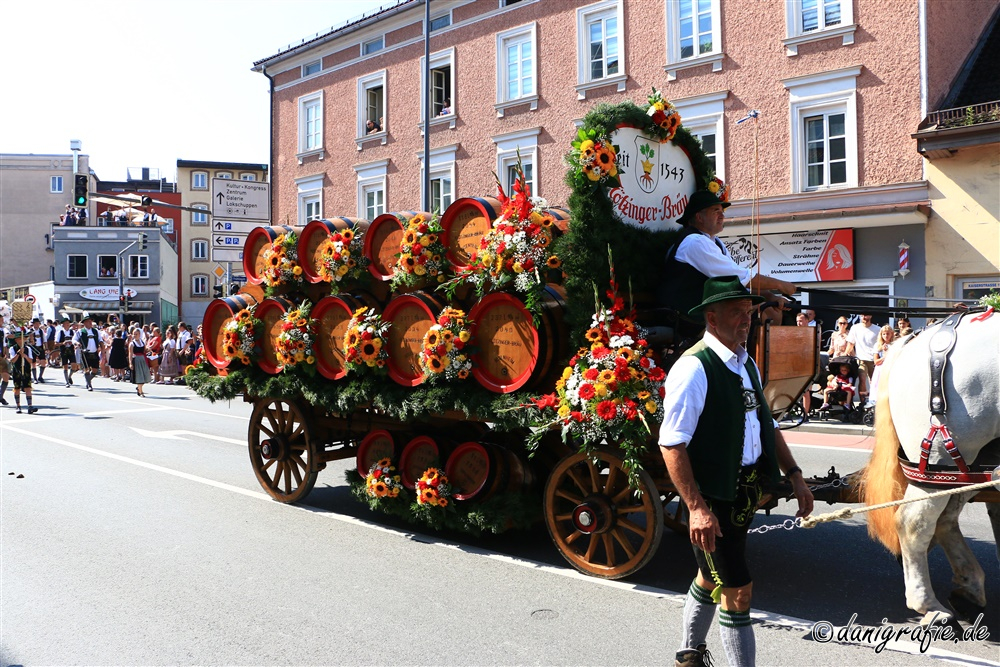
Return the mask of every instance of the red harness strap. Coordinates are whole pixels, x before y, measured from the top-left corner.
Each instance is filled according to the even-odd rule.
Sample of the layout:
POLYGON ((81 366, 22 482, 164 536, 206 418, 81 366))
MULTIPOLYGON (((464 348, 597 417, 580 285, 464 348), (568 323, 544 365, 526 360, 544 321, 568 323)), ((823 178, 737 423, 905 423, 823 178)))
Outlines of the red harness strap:
POLYGON ((927 435, 922 441, 919 466, 919 472, 925 473, 929 460, 930 450, 933 442, 936 435, 940 433, 946 450, 950 455, 961 473, 969 473, 969 468, 954 442, 948 429, 945 424, 932 424, 927 435))

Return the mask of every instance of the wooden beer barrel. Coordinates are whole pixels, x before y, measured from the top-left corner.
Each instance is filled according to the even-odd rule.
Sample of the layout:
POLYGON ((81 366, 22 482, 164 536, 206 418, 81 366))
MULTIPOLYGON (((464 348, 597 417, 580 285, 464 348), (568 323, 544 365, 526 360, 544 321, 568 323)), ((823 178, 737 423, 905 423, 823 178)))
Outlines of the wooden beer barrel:
POLYGON ((555 221, 553 226, 559 231, 555 235, 557 236, 562 233, 566 233, 568 230, 570 218, 570 214, 569 210, 563 207, 550 207, 543 210, 543 212, 551 216, 555 221))
POLYGON ((534 324, 532 315, 518 297, 505 293, 491 293, 482 298, 472 309, 469 315, 478 351, 473 354, 473 375, 482 386, 496 393, 509 393, 522 388, 529 389, 540 385, 551 386, 568 358, 569 335, 564 320, 565 301, 559 288, 549 285, 544 288, 538 327, 534 324))
POLYGON ((257 303, 256 299, 247 295, 238 294, 228 297, 214 300, 207 306, 203 320, 203 340, 207 360, 213 366, 220 369, 229 367, 230 361, 223 353, 224 342, 224 329, 240 311, 244 310, 257 303))
POLYGON ((454 490, 454 498, 458 500, 480 501, 485 500, 499 493, 514 493, 521 492, 533 483, 533 476, 529 467, 512 451, 499 445, 476 442, 466 442, 457 446, 448 458, 445 469, 445 473, 454 490))
POLYGON ((303 227, 293 227, 284 225, 258 227, 251 231, 248 235, 243 247, 243 267, 247 281, 253 284, 261 284, 266 266, 264 258, 265 249, 280 235, 293 232, 299 235, 303 231, 303 227))
POLYGON ((318 333, 315 348, 317 371, 330 380, 338 380, 347 374, 344 349, 344 338, 351 318, 357 309, 366 306, 380 310, 378 303, 374 297, 364 292, 351 295, 347 294, 325 297, 319 300, 309 315, 316 320, 318 333))
POLYGON ((321 244, 336 232, 342 232, 348 229, 352 230, 355 234, 363 234, 369 227, 368 221, 360 218, 337 217, 329 219, 313 220, 307 224, 299 236, 298 247, 299 262, 302 267, 304 276, 308 282, 315 284, 325 282, 319 273, 319 268, 322 264, 322 257, 319 251, 321 244))
POLYGON ((404 231, 404 223, 400 222, 399 217, 408 220, 418 214, 413 211, 401 211, 403 212, 385 213, 376 217, 370 224, 364 238, 364 256, 369 259, 369 270, 376 281, 388 282, 392 277, 404 231))
POLYGON ((406 488, 412 490, 416 487, 416 483, 427 469, 433 467, 440 467, 440 450, 436 441, 428 436, 417 436, 411 440, 404 446, 400 459, 399 467, 402 485, 406 488))
POLYGON ((359 444, 356 461, 358 473, 363 477, 367 475, 372 466, 378 461, 385 458, 395 461, 396 457, 396 443, 393 434, 385 430, 375 430, 366 435, 359 444))
POLYGON ((423 380, 423 374, 418 361, 422 348, 424 335, 435 324, 439 314, 444 307, 444 303, 433 295, 421 292, 412 293, 396 296, 387 305, 382 316, 384 321, 391 324, 388 333, 389 354, 388 369, 390 377, 399 384, 410 387, 419 385, 423 380))
POLYGON ((259 304, 256 310, 256 317, 262 321, 262 331, 260 345, 260 354, 258 358, 258 366, 268 374, 278 374, 284 366, 279 363, 276 352, 276 341, 282 330, 282 319, 288 311, 295 308, 296 304, 290 300, 283 297, 266 298, 259 304))
POLYGON ((467 269, 472 253, 480 249, 480 242, 492 227, 493 222, 501 213, 501 203, 493 197, 481 197, 479 198, 461 198, 454 201, 446 210, 441 220, 444 231, 444 241, 447 247, 447 257, 456 271, 467 269))

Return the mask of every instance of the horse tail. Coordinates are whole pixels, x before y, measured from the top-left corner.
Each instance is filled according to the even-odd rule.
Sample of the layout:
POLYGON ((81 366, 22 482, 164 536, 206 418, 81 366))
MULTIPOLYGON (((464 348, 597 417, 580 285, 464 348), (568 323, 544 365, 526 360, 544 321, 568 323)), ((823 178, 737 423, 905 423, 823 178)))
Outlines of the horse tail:
MULTIPOLYGON (((902 499, 907 482, 899 463, 897 455, 900 444, 889 406, 889 376, 891 366, 903 346, 898 344, 889 352, 881 370, 875 416, 876 443, 871 458, 865 468, 859 473, 858 492, 864 504, 869 506, 902 499)), ((895 522, 896 507, 867 512, 869 536, 882 543, 891 553, 900 555, 900 542, 895 522)))

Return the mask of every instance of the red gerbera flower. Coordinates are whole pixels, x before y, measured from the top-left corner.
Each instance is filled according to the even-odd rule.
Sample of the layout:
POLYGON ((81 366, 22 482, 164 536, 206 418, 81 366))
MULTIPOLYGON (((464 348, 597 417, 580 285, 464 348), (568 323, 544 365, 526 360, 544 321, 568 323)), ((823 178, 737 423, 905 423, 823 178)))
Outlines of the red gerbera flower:
POLYGON ((598 416, 602 419, 610 421, 616 417, 617 407, 613 401, 604 400, 598 403, 596 410, 598 416))
POLYGON ((580 386, 579 391, 579 395, 581 399, 588 400, 592 399, 595 395, 595 391, 594 386, 588 383, 585 383, 580 386))

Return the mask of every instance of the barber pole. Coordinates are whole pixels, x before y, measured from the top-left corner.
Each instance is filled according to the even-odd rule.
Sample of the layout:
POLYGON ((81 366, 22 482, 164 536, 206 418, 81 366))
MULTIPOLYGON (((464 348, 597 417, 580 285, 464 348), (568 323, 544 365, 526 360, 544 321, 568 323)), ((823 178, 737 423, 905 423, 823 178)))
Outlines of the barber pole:
POLYGON ((899 266, 898 273, 900 276, 905 278, 909 272, 909 245, 904 241, 898 246, 899 250, 899 266))

